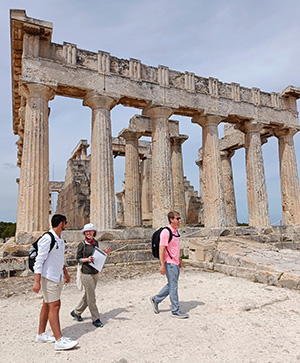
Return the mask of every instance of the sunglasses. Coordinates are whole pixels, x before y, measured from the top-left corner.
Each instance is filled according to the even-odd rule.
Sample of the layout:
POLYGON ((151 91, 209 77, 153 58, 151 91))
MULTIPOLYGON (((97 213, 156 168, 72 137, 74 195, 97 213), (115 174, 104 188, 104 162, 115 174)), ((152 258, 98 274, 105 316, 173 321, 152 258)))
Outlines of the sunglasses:
POLYGON ((181 217, 176 217, 176 220, 181 220, 181 217))

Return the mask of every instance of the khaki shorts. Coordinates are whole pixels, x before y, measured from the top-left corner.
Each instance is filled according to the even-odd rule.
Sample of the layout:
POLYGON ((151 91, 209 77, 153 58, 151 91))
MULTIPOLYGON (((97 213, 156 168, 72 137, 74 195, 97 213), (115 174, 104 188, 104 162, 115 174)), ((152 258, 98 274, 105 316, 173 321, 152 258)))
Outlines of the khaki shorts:
POLYGON ((41 288, 44 301, 47 303, 56 302, 54 301, 60 300, 61 293, 63 286, 63 282, 61 279, 58 283, 48 279, 42 276, 41 279, 41 288))

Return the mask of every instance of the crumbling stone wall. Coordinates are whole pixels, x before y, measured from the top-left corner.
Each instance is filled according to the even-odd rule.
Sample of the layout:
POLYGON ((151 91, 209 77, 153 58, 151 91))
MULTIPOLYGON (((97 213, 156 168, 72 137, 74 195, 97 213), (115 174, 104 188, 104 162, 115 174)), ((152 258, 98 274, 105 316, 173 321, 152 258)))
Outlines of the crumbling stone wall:
POLYGON ((57 205, 56 212, 64 214, 68 216, 68 228, 73 229, 77 229, 82 228, 83 225, 89 222, 90 214, 90 178, 91 174, 90 167, 90 160, 83 160, 69 159, 67 165, 65 185, 63 189, 59 194, 57 205))

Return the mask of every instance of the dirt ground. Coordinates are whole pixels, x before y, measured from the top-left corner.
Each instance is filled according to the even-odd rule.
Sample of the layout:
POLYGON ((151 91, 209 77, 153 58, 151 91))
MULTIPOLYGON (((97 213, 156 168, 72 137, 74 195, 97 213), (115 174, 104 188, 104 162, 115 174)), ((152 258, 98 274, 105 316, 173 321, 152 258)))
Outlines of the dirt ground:
POLYGON ((77 290, 74 281, 64 287, 61 300, 62 304, 60 313, 61 327, 64 335, 78 340, 79 344, 74 350, 59 352, 55 351, 52 343, 34 343, 42 298, 31 291, 33 277, 11 279, 9 288, 11 297, 4 297, 7 292, 7 280, 0 281, 1 296, 0 301, 1 320, 0 329, 0 343, 1 361, 9 363, 16 362, 85 362, 130 363, 174 362, 267 363, 286 363, 300 361, 300 292, 259 284, 217 273, 208 273, 192 267, 184 267, 181 272, 179 283, 179 294, 181 309, 190 315, 189 319, 181 320, 172 318, 168 298, 159 305, 160 313, 154 314, 149 298, 160 290, 167 280, 158 273, 158 263, 136 265, 107 267, 103 270, 97 289, 97 304, 104 324, 103 328, 94 328, 88 309, 83 314, 84 322, 78 323, 70 316, 70 312, 77 304, 83 292, 77 290))

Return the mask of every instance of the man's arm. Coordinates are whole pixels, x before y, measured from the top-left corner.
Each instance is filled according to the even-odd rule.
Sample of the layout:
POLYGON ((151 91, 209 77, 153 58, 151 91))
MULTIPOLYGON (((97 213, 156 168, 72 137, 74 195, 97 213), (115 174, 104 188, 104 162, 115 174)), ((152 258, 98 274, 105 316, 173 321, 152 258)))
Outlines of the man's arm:
POLYGON ((160 273, 163 275, 165 275, 166 271, 165 270, 165 250, 166 246, 161 246, 160 244, 159 251, 159 255, 161 267, 160 268, 160 273))
POLYGON ((65 280, 65 282, 68 283, 70 282, 70 277, 66 268, 64 264, 63 269, 65 280))
POLYGON ((41 274, 36 273, 34 276, 35 280, 34 281, 33 290, 36 294, 37 293, 40 291, 41 283, 40 285, 41 278, 41 274))

